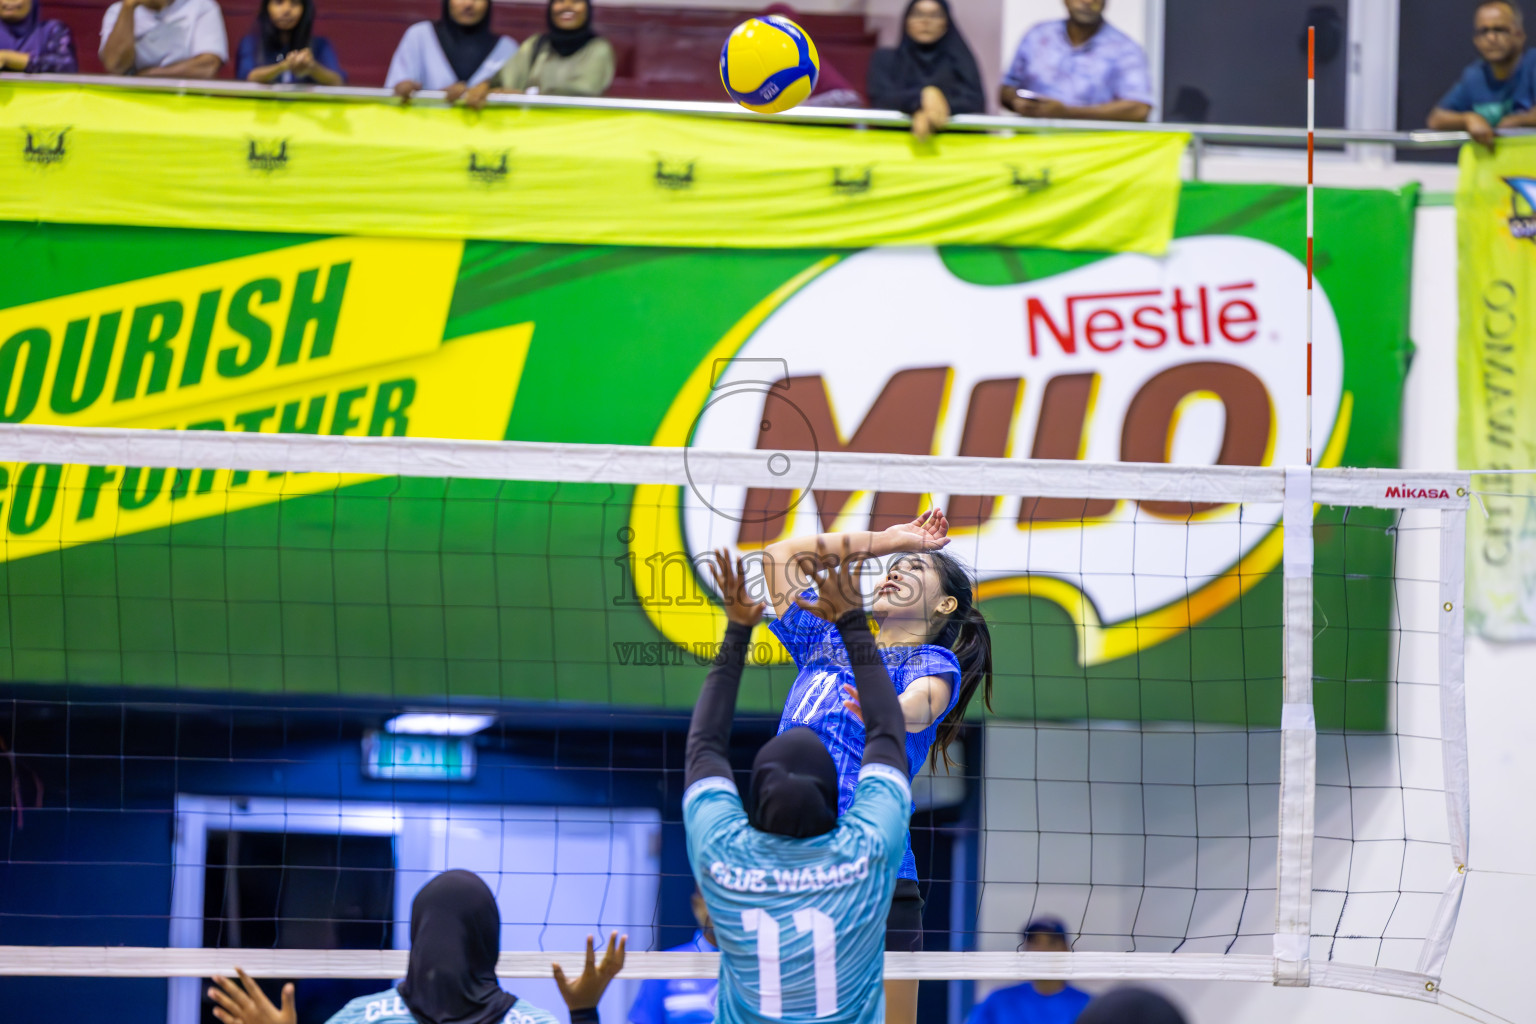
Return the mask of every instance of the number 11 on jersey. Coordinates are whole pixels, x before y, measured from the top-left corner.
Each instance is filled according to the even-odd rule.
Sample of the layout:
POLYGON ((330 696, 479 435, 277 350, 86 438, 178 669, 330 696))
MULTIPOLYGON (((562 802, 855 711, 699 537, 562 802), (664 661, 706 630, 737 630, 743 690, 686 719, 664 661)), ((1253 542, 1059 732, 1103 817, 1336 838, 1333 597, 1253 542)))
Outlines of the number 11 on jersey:
MULTIPOLYGON (((817 1018, 831 1016, 838 1010, 835 925, 827 913, 814 909, 800 909, 793 912, 793 923, 800 934, 811 933, 817 1018)), ((742 912, 742 923, 745 930, 757 936, 758 986, 760 1001, 759 1011, 763 1016, 777 1019, 783 1016, 783 1000, 780 946, 781 925, 769 912, 759 909, 749 909, 742 912)))

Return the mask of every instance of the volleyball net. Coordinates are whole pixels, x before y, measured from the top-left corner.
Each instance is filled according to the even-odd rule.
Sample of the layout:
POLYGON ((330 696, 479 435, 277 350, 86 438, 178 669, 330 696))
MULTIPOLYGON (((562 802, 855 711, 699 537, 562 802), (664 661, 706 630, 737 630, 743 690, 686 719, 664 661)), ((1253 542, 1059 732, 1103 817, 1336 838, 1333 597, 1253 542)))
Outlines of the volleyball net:
MULTIPOLYGON (((924 953, 887 954, 887 976, 930 979, 1203 978, 1328 985, 1434 1000, 1465 877, 1468 798, 1461 662, 1466 475, 1354 469, 1298 470, 306 436, 0 426, 0 626, 0 976, 170 978, 169 1020, 199 1020, 199 978, 241 967, 262 978, 390 979, 403 975, 411 896, 437 871, 463 866, 484 876, 502 907, 502 974, 536 980, 592 933, 626 932, 633 952, 612 998, 621 1015, 640 978, 712 976, 711 954, 660 952, 692 935, 691 880, 681 842, 682 749, 689 713, 725 622, 702 561, 717 546, 748 556, 779 537, 831 529, 880 529, 941 505, 991 628, 996 679, 991 711, 977 698, 946 768, 925 769, 915 785, 912 841, 926 900, 924 953), (1020 927, 1043 916, 1064 922, 1072 953, 1021 953, 1020 927)), ((736 764, 773 733, 796 670, 766 625, 755 633, 738 714, 736 764)))

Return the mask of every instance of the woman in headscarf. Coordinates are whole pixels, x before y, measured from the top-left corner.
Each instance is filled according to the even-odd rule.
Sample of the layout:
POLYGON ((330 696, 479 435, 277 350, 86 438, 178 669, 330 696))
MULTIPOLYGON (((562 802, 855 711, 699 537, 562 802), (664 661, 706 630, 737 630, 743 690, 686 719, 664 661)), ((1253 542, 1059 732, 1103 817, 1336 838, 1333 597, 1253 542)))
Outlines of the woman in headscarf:
POLYGON ((491 0, 443 0, 442 15, 437 21, 416 23, 407 29, 393 56, 386 78, 386 86, 405 100, 420 89, 448 90, 450 100, 457 100, 468 88, 490 80, 517 51, 517 43, 508 37, 495 35, 491 29, 491 0))
POLYGON ((872 107, 895 110, 912 115, 913 133, 922 139, 946 125, 952 113, 982 113, 986 107, 976 60, 953 22, 947 0, 912 0, 905 12, 902 39, 896 48, 878 50, 873 56, 869 71, 867 92, 872 107))
POLYGON ((42 20, 35 0, 0 0, 0 70, 36 73, 74 73, 79 69, 70 30, 59 20, 42 20))
POLYGON ((346 80, 333 47, 325 37, 312 36, 315 13, 313 0, 262 0, 257 11, 255 30, 242 39, 237 53, 236 79, 261 83, 309 83, 331 86, 344 84, 346 80))
MULTIPOLYGON (((802 105, 807 106, 858 108, 864 105, 863 98, 858 91, 829 61, 823 52, 816 85, 811 95, 802 105)), ((795 21, 799 16, 795 9, 787 3, 773 3, 763 10, 763 15, 778 15, 795 21)))
MULTIPOLYGON (((555 1016, 501 989, 495 972, 499 956, 500 920, 496 899, 485 882, 472 872, 451 869, 430 880, 416 895, 411 906, 410 947, 406 979, 393 989, 353 1000, 328 1020, 331 1024, 558 1024, 555 1016)), ((254 981, 240 969, 238 982, 218 976, 208 991, 217 1019, 225 1024, 297 1024, 293 984, 283 986, 280 1008, 275 1007, 254 981)), ((597 1002, 624 963, 626 940, 611 934, 601 966, 596 966, 592 938, 588 937, 584 972, 575 982, 569 982, 559 964, 553 966, 554 978, 569 1009, 571 1024, 598 1024, 597 1002)))
MULTIPOLYGON (((504 65, 494 80, 494 91, 502 92, 594 97, 603 95, 614 80, 615 58, 611 44, 593 31, 591 0, 549 0, 546 13, 547 31, 527 41, 511 61, 504 65)), ((466 104, 476 105, 470 96, 466 96, 466 104)))

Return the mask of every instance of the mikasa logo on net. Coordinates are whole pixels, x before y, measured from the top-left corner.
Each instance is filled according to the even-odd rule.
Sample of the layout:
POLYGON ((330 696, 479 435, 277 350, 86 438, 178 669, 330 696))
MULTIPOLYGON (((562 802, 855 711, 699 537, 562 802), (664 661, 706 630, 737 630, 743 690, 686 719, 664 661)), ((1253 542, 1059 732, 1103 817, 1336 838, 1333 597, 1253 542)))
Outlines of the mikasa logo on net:
MULTIPOLYGON (((1305 267, 1287 251, 1247 238, 1207 236, 1175 242, 1162 258, 1128 254, 1105 258, 1054 276, 1016 284, 986 285, 963 280, 932 249, 870 250, 840 261, 783 302, 736 352, 738 364, 777 357, 788 366, 788 386, 712 394, 690 441, 700 448, 844 451, 1210 465, 1282 465, 1302 462, 1305 445, 1305 267)), ((1126 654, 1109 639, 1096 646, 1090 629, 1131 623, 1215 584, 1240 564, 1247 578, 1273 568, 1280 507, 1022 497, 932 493, 932 484, 918 479, 876 494, 824 491, 791 468, 776 487, 712 496, 714 508, 785 509, 784 515, 747 517, 732 531, 737 548, 752 549, 785 534, 882 526, 932 500, 950 510, 987 593, 1053 594, 1084 626, 1082 658, 1088 662, 1126 654)), ((1336 452, 1344 434, 1341 338, 1327 295, 1318 290, 1315 309, 1314 428, 1319 450, 1336 452)), ((721 541, 719 514, 701 504, 684 511, 685 548, 697 552, 721 541)), ((1168 631, 1117 630, 1124 643, 1141 644, 1168 631)))

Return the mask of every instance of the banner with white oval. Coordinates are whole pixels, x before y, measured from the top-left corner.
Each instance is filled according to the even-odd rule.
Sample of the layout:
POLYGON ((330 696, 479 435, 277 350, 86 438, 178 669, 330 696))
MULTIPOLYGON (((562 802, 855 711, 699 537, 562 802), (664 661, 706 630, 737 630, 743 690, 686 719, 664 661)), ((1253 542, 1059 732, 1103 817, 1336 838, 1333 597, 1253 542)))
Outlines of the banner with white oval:
MULTIPOLYGON (((1180 609, 1163 623, 1187 626, 1231 603, 1245 586, 1214 586, 1238 570, 1261 576, 1277 563, 1279 506, 1243 507, 934 494, 917 478, 906 495, 817 491, 806 450, 1237 465, 1298 465, 1306 458, 1306 268, 1293 255, 1262 241, 1225 235, 1177 239, 1162 258, 1123 253, 1044 280, 992 287, 960 280, 932 248, 859 251, 835 264, 788 297, 751 334, 719 376, 697 416, 690 444, 703 449, 763 450, 779 484, 684 496, 682 535, 691 557, 723 543, 746 552, 793 533, 875 528, 907 519, 931 502, 946 508, 956 540, 950 548, 975 568, 984 596, 1027 592, 1061 603, 1085 630, 1080 658, 1087 664, 1119 657, 1166 636, 1166 631, 1116 639, 1103 628, 1148 621, 1161 610, 1180 609)), ((1320 466, 1336 462, 1348 429, 1341 332, 1324 290, 1314 291, 1313 442, 1320 466)))

